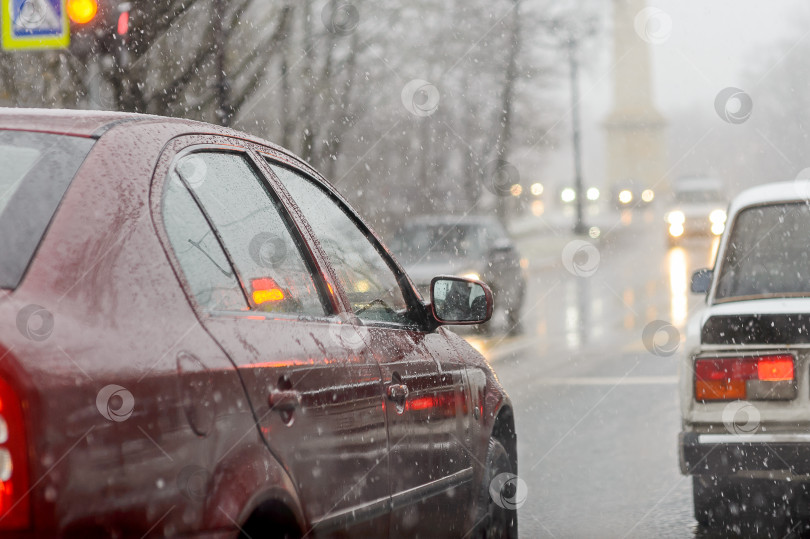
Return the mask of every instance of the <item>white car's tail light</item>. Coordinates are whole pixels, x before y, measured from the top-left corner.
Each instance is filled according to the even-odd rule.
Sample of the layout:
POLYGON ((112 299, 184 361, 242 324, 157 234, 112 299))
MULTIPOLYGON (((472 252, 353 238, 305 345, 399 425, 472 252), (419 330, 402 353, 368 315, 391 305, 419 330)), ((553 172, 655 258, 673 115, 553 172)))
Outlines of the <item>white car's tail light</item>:
POLYGON ((741 357, 701 358, 695 359, 695 399, 699 401, 736 400, 786 400, 794 398, 796 394, 794 358, 791 354, 770 355, 741 357))
POLYGON ((5 381, 0 378, 0 441, 0 490, 0 530, 8 530, 26 528, 30 525, 29 485, 27 443, 21 402, 12 387, 5 381))

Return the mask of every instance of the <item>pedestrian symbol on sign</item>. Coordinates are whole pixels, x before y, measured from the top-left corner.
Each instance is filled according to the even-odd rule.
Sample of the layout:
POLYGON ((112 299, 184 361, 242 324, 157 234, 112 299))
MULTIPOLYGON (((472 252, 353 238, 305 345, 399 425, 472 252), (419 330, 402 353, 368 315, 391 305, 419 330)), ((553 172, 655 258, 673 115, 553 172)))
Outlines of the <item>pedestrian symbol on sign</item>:
POLYGON ((44 34, 49 35, 61 32, 62 25, 59 18, 60 4, 59 0, 18 0, 13 7, 14 11, 12 18, 14 28, 13 29, 15 36, 44 34))
POLYGON ((21 49, 43 49, 64 48, 68 46, 70 41, 69 26, 65 8, 65 0, 0 0, 2 4, 2 42, 3 48, 8 50, 21 49))

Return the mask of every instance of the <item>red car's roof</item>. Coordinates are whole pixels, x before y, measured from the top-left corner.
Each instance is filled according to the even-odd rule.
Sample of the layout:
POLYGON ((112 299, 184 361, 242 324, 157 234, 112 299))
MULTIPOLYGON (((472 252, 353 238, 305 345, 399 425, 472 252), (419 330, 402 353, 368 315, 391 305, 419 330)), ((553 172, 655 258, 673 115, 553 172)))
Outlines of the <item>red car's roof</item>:
POLYGON ((15 129, 85 136, 91 136, 98 132, 103 132, 109 125, 123 121, 143 119, 150 117, 133 114, 99 111, 61 110, 10 108, 0 108, 0 129, 15 129))
POLYGON ((0 129, 23 130, 82 136, 99 136, 115 126, 132 122, 170 124, 176 126, 178 132, 197 133, 211 133, 229 135, 254 141, 278 148, 271 143, 243 133, 219 126, 192 120, 144 114, 88 110, 4 108, 0 107, 0 129))
POLYGON ((182 134, 193 134, 208 133, 235 137, 271 147, 291 157, 311 173, 325 181, 318 172, 288 150, 261 138, 231 129, 199 121, 153 115, 105 111, 58 109, 8 108, 0 107, 0 130, 20 130, 90 137, 94 136, 98 137, 107 131, 119 125, 130 125, 136 122, 142 124, 146 123, 175 126, 170 137, 182 134))

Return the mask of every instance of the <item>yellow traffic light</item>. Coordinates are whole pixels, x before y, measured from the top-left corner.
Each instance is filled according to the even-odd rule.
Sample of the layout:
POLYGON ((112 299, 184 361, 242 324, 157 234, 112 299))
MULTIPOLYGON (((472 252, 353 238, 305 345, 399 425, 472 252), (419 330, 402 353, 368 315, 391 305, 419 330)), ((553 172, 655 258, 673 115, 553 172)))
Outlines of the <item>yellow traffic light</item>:
POLYGON ((77 24, 85 24, 93 20, 98 11, 98 5, 97 0, 68 0, 66 8, 70 20, 77 24))

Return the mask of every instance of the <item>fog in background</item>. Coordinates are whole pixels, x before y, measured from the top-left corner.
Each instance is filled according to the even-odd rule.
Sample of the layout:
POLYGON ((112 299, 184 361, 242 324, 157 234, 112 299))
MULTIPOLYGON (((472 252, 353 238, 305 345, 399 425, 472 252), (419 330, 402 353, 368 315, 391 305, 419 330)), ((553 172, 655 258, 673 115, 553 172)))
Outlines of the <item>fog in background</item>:
MULTIPOLYGON (((791 180, 810 164, 807 129, 810 124, 810 99, 807 95, 810 66, 810 5, 801 1, 762 2, 754 0, 723 0, 708 2, 686 2, 675 0, 648 0, 648 6, 660 8, 672 19, 671 35, 662 43, 649 45, 651 51, 655 101, 667 121, 670 180, 686 175, 710 175, 723 179, 732 195, 749 186, 772 181, 791 180), (729 124, 721 119, 714 108, 717 93, 728 87, 737 87, 750 95, 753 105, 750 118, 742 124, 729 124)), ((612 65, 610 4, 605 1, 600 15, 605 24, 604 32, 596 38, 602 44, 591 56, 584 58, 582 89, 585 184, 603 187, 605 183, 605 136, 601 123, 610 111, 612 95, 611 71, 612 65)), ((551 154, 543 173, 548 182, 572 183, 573 174, 567 133, 571 126, 567 119, 552 132, 563 146, 551 154)), ((559 103, 567 104, 561 94, 559 103)))
MULTIPOLYGON (((607 193, 604 122, 612 104, 612 1, 555 2, 548 0, 479 0, 390 2, 305 0, 192 0, 156 3, 133 1, 132 28, 122 57, 119 41, 102 46, 76 38, 70 51, 0 52, 0 105, 124 110, 185 117, 234 126, 288 147, 322 171, 380 230, 391 229, 404 217, 422 213, 497 213, 505 222, 529 206, 502 192, 519 183, 526 198, 531 183, 543 182, 547 206, 552 210, 560 189, 573 184, 570 84, 566 45, 569 35, 585 36, 579 49, 585 187, 597 186, 607 193)), ((756 0, 697 2, 650 0, 671 21, 671 31, 661 42, 650 44, 655 102, 667 121, 668 181, 685 174, 717 176, 725 181, 731 194, 756 183, 793 178, 810 164, 806 151, 810 106, 806 83, 810 65, 810 6, 798 0, 767 3, 756 0), (736 125, 723 120, 715 107, 715 96, 732 86, 751 96, 751 117, 736 125)))

